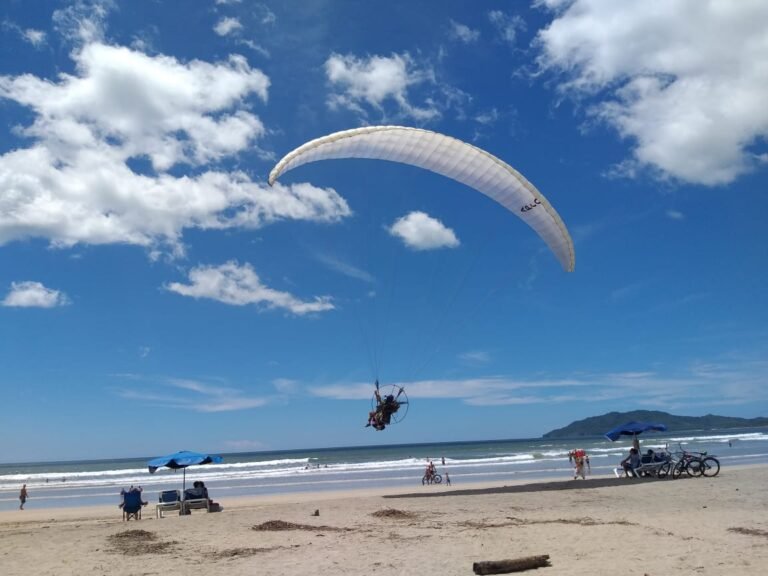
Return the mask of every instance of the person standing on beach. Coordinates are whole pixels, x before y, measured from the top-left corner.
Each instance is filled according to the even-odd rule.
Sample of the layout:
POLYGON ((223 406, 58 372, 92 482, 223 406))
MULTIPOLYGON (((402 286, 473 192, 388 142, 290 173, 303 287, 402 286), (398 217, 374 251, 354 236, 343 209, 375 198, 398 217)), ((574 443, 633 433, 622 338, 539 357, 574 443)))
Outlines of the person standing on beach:
POLYGON ((24 505, 27 499, 28 495, 26 484, 24 484, 21 489, 19 494, 20 504, 19 509, 22 510, 24 509, 24 505))
POLYGON ((579 449, 569 452, 569 460, 574 466, 574 481, 580 476, 585 480, 586 478, 586 468, 588 468, 591 473, 591 467, 588 454, 587 456, 586 450, 579 449))

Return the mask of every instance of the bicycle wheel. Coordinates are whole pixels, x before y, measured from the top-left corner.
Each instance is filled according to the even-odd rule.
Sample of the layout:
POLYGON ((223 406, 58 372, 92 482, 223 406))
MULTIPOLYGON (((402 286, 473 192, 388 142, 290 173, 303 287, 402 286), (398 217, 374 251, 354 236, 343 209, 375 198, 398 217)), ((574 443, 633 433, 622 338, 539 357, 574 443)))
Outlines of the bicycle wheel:
POLYGON ((674 479, 678 479, 682 474, 683 470, 684 470, 686 465, 684 460, 683 462, 682 460, 675 464, 673 469, 672 472, 672 478, 674 479))
POLYGON ((710 477, 714 477, 719 473, 720 469, 720 463, 715 457, 709 456, 702 460, 701 471, 703 476, 710 477))
POLYGON ((671 470, 671 466, 670 462, 666 462, 661 466, 660 466, 657 472, 657 477, 661 479, 661 478, 665 478, 670 475, 671 470))
POLYGON ((433 477, 433 483, 438 484, 440 484, 442 481, 442 476, 439 474, 435 474, 433 477))
POLYGON ((703 466, 702 464, 702 460, 698 458, 692 458, 688 463, 685 469, 687 474, 692 477, 698 477, 702 475, 703 466))

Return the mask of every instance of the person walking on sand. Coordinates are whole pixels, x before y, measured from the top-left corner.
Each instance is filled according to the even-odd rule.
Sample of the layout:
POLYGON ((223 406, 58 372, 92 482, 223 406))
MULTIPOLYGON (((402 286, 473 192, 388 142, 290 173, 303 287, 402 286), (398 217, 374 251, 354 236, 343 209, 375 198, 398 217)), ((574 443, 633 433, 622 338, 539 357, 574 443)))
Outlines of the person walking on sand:
POLYGON ((20 504, 19 509, 22 510, 24 509, 24 505, 27 499, 28 495, 26 484, 24 484, 21 489, 19 494, 20 504))
POLYGON ((448 473, 446 471, 445 476, 445 478, 447 486, 449 486, 451 485, 451 481, 448 473))

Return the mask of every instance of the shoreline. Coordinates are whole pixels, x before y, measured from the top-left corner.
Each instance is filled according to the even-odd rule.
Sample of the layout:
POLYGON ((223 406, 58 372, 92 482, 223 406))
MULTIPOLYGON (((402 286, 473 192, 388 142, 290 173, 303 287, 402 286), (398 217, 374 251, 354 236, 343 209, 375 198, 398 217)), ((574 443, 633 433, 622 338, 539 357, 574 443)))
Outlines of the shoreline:
MULTIPOLYGON (((648 484, 675 482, 688 479, 637 479, 617 478, 611 474, 589 475, 586 480, 568 478, 546 479, 530 479, 520 478, 495 481, 472 482, 448 485, 444 484, 418 487, 409 486, 361 488, 352 488, 340 490, 323 490, 250 495, 221 498, 217 493, 211 493, 212 498, 224 506, 240 509, 279 504, 300 504, 348 499, 381 498, 385 500, 416 498, 438 498, 456 496, 511 494, 577 490, 587 490, 618 487, 633 483, 648 484)), ((32 521, 39 521, 43 518, 110 518, 121 515, 117 504, 119 497, 116 493, 114 505, 91 505, 76 507, 49 506, 36 508, 33 500, 28 500, 24 510, 13 509, 0 511, 0 523, 23 521, 26 516, 32 521)), ((768 464, 746 464, 727 468, 727 473, 759 469, 765 469, 768 477, 768 464)), ((143 510, 145 516, 150 513, 154 518, 156 501, 150 500, 143 510)))
MULTIPOLYGON (((445 465, 438 464, 438 472, 449 473, 454 485, 465 486, 478 481, 496 484, 549 481, 573 477, 567 457, 571 444, 523 440, 501 442, 445 443, 438 454, 433 447, 426 449, 417 444, 404 447, 379 446, 374 449, 330 449, 319 452, 282 452, 265 461, 260 453, 244 453, 214 466, 195 467, 187 472, 193 479, 204 481, 215 500, 226 503, 234 498, 290 494, 364 490, 369 489, 424 491, 421 480, 427 457, 438 463, 445 457, 445 465)), ((30 495, 30 508, 61 508, 117 505, 119 491, 133 485, 143 485, 145 500, 156 501, 161 490, 181 488, 181 477, 168 470, 160 470, 155 474, 147 474, 146 461, 115 459, 111 460, 77 462, 59 466, 41 463, 23 467, 0 465, 0 514, 17 510, 20 485, 26 482, 30 495)), ((650 438, 644 443, 651 448, 674 441, 685 441, 689 450, 719 454, 725 468, 747 464, 768 464, 767 435, 761 433, 756 437, 746 434, 723 452, 722 437, 699 436, 690 438, 650 438)), ((612 474, 617 463, 625 454, 625 447, 601 440, 580 445, 590 453, 593 477, 612 474)))
POLYGON ((154 503, 143 508, 141 520, 123 521, 118 505, 59 509, 19 510, 0 513, 0 550, 4 576, 26 576, 33 565, 36 576, 107 574, 114 576, 155 575, 171 573, 240 576, 302 576, 315 573, 345 576, 374 573, 380 576, 426 573, 454 576, 471 574, 473 562, 548 555, 552 566, 545 569, 547 575, 591 576, 619 571, 631 575, 678 573, 718 576, 728 572, 742 576, 762 576, 768 563, 768 499, 765 495, 768 465, 724 468, 718 477, 671 480, 618 479, 604 476, 582 480, 564 479, 551 482, 498 482, 426 487, 424 491, 380 488, 332 492, 268 495, 220 500, 224 509, 219 514, 196 510, 186 517, 173 513, 156 520, 154 503))

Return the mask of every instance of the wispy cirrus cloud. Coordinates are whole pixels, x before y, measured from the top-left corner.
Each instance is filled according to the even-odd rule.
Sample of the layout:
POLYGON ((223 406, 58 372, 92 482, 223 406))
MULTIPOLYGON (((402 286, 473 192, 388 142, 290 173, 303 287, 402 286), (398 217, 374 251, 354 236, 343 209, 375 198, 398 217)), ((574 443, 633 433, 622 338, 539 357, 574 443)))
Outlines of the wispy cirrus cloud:
POLYGON ((232 452, 242 452, 259 451, 267 449, 268 445, 259 440, 241 439, 237 440, 224 440, 223 444, 225 451, 232 452))
POLYGON ((212 413, 245 410, 262 407, 268 404, 272 399, 271 395, 257 396, 250 395, 238 387, 226 386, 201 380, 178 378, 154 378, 133 374, 121 376, 132 385, 116 388, 115 393, 122 398, 138 402, 150 406, 205 413, 212 413))
POLYGON ((316 253, 315 258, 330 269, 349 277, 369 283, 374 283, 375 279, 372 274, 343 260, 337 256, 326 253, 316 253))
POLYGON ((460 360, 469 364, 485 364, 491 361, 491 354, 487 351, 477 350, 469 351, 459 354, 459 358, 460 360))
POLYGON ((243 28, 243 26, 237 18, 229 17, 223 17, 214 25, 214 32, 220 36, 226 36, 239 33, 243 28))
MULTIPOLYGON (((564 404, 576 402, 583 406, 600 403, 640 406, 667 411, 705 406, 712 411, 720 407, 768 402, 768 391, 764 384, 768 376, 768 361, 740 359, 704 364, 694 361, 687 366, 666 374, 655 371, 633 371, 578 374, 563 378, 515 378, 500 376, 462 379, 403 381, 392 384, 404 387, 411 401, 451 398, 473 406, 488 406, 534 404, 564 404)), ((358 400, 369 397, 371 392, 369 383, 352 383, 312 387, 309 393, 321 397, 342 400, 358 400)))
POLYGON ((480 37, 480 31, 473 29, 466 25, 450 19, 450 37, 465 44, 470 44, 478 41, 480 37))
POLYGON ((474 117, 475 121, 480 124, 486 126, 495 124, 499 120, 500 116, 499 112, 496 108, 492 108, 488 110, 478 114, 474 117))
POLYGON ((0 29, 1 29, 13 32, 17 34, 26 42, 35 48, 39 49, 46 45, 47 41, 47 35, 44 31, 32 28, 23 28, 13 22, 7 20, 0 23, 0 29))
POLYGON ((647 292, 648 288, 648 282, 643 281, 628 284, 612 290, 609 295, 609 300, 613 303, 623 302, 636 299, 641 295, 647 292))
POLYGON ((498 36, 503 42, 513 45, 516 43, 518 33, 526 29, 526 24, 522 17, 515 15, 511 15, 499 10, 493 10, 488 13, 488 18, 495 29, 498 36))

